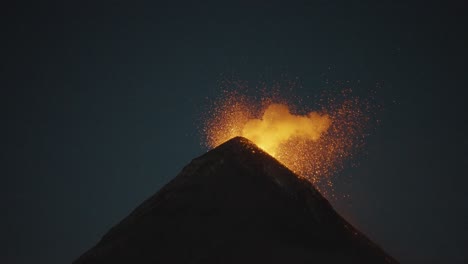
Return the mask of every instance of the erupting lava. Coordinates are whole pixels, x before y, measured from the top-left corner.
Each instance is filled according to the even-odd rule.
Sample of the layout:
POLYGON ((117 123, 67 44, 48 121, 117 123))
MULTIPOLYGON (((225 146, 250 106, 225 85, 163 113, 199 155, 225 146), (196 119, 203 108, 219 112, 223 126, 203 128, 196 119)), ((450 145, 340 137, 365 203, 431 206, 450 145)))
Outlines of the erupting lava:
POLYGON ((215 102, 205 118, 203 133, 205 137, 205 143, 209 148, 213 148, 236 136, 246 137, 300 176, 309 180, 324 194, 332 198, 334 197, 332 176, 343 169, 346 163, 354 155, 364 142, 366 124, 369 119, 369 104, 351 96, 345 91, 337 98, 328 98, 320 110, 301 114, 293 113, 294 106, 280 99, 263 96, 259 102, 252 98, 238 92, 226 91, 223 97, 215 102))

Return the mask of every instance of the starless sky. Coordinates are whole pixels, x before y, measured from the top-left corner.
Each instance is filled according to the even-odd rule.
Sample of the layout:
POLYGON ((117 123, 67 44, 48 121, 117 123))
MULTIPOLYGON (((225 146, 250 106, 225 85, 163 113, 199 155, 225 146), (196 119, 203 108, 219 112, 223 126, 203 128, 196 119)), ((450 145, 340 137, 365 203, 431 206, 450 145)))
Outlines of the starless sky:
POLYGON ((237 75, 248 81, 300 78, 303 87, 298 95, 312 95, 337 82, 352 83, 358 91, 378 86, 385 109, 379 117, 383 122, 368 140, 366 157, 359 161, 361 166, 344 171, 342 177, 348 183, 336 186, 350 195, 349 200, 334 203, 338 211, 392 255, 404 263, 464 263, 468 262, 467 121, 467 61, 466 4, 462 1, 419 2, 371 1, 309 1, 302 3, 267 1, 241 1, 235 4, 165 3, 157 0, 138 5, 130 1, 67 1, 55 4, 36 1, 32 3, 3 4, 1 9, 2 31, 1 67, 3 163, 1 171, 1 263, 69 263, 97 242, 104 233, 177 174, 191 159, 204 153, 197 130, 197 119, 207 98, 219 94, 218 82, 226 75, 237 75))

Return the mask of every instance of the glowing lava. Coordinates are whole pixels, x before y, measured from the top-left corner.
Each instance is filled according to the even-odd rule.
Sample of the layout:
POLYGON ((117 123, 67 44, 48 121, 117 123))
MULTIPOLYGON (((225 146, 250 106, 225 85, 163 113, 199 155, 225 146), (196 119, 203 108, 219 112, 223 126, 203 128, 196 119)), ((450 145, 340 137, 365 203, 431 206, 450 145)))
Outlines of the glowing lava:
POLYGON ((320 111, 312 111, 302 114, 292 113, 291 109, 298 109, 283 101, 275 98, 262 97, 260 101, 237 92, 226 92, 222 98, 214 102, 204 121, 203 133, 205 137, 205 143, 209 148, 213 148, 236 136, 242 136, 250 140, 296 173, 312 182, 324 194, 330 198, 334 197, 332 176, 344 168, 364 142, 366 124, 369 119, 368 103, 362 101, 355 97, 351 97, 347 92, 343 93, 337 98, 328 98, 321 107, 320 111))

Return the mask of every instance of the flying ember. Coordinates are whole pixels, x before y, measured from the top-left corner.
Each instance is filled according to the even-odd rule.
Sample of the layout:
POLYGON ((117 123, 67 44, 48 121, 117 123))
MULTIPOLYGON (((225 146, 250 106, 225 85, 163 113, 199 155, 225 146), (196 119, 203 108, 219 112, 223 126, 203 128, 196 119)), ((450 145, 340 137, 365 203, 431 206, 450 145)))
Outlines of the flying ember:
POLYGON ((328 98, 323 101, 318 110, 299 113, 293 110, 299 107, 276 97, 264 96, 259 100, 237 92, 227 91, 222 97, 212 103, 203 124, 203 134, 205 138, 205 143, 208 148, 213 148, 236 136, 241 136, 247 138, 300 176, 309 180, 325 195, 333 198, 333 175, 342 170, 364 143, 366 128, 370 115, 368 102, 363 101, 345 91, 337 97, 328 98))

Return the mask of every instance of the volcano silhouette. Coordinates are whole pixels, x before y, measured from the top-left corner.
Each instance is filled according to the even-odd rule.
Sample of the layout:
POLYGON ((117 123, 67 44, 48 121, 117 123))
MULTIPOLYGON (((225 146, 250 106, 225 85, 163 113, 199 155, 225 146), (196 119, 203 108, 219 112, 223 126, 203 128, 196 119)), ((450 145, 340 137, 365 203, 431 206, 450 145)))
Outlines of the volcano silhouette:
POLYGON ((327 200, 307 181, 302 179, 276 160, 245 138, 238 137, 232 139, 194 160, 182 170, 178 176, 138 207, 127 217, 109 231, 97 244, 73 263, 77 264, 112 263, 273 263, 398 263, 335 212, 327 200))

